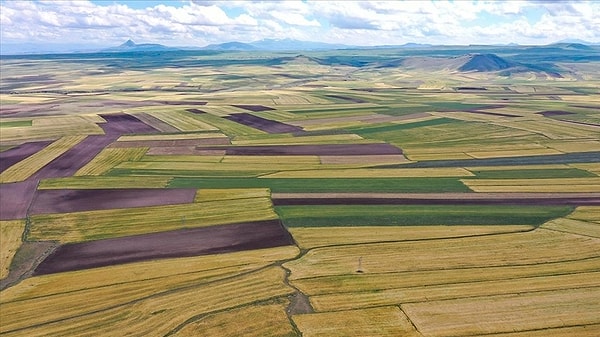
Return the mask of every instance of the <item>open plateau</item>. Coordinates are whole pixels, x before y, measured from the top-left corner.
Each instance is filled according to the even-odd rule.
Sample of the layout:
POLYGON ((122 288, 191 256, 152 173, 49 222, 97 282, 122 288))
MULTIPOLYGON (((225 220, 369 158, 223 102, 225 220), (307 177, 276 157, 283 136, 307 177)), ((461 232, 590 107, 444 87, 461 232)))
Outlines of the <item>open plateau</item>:
POLYGON ((226 50, 117 50, 83 54, 1 56, 0 93, 0 336, 335 336, 493 337, 600 336, 600 47, 570 42, 543 46, 429 46, 298 51, 226 50))

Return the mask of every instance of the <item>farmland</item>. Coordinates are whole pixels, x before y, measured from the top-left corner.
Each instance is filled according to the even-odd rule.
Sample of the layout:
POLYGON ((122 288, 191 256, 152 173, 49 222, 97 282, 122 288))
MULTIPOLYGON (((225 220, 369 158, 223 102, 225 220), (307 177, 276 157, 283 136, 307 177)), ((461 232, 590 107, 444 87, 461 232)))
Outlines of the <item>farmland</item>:
POLYGON ((463 71, 449 64, 469 53, 490 52, 534 64, 540 56, 523 47, 473 47, 287 52, 186 52, 3 56, 0 89, 0 333, 4 336, 124 335, 147 336, 504 336, 596 336, 600 334, 600 173, 599 62, 592 51, 562 48, 551 71, 543 65, 513 72, 463 71))

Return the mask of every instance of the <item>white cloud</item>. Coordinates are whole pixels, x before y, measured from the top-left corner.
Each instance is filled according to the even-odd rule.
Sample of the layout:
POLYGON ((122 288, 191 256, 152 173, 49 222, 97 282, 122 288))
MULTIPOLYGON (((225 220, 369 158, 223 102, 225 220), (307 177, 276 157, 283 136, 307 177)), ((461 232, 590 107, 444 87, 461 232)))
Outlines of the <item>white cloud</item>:
POLYGON ((134 9, 114 1, 99 5, 86 1, 69 1, 46 0, 42 1, 0 1, 1 42, 46 42, 53 39, 60 42, 81 42, 98 41, 110 46, 130 37, 139 42, 150 42, 171 45, 201 45, 235 40, 247 42, 267 38, 293 38, 351 44, 375 45, 411 42, 456 44, 475 43, 548 43, 567 38, 578 38, 600 42, 600 2, 594 1, 407 1, 223 1, 200 1, 178 2, 165 1, 163 5, 139 9, 134 9))

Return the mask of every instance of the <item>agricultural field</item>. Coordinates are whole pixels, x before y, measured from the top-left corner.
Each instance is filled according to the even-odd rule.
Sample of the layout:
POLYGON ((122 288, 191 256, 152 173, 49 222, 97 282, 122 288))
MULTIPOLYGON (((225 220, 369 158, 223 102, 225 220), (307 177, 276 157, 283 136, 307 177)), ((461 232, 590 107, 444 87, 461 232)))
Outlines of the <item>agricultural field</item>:
POLYGON ((600 336, 600 133, 599 64, 590 51, 563 48, 564 57, 553 55, 554 66, 500 71, 464 71, 455 65, 469 53, 491 52, 533 64, 539 57, 520 47, 435 48, 290 52, 185 51, 1 57, 0 101, 0 336, 410 336, 431 337, 492 336, 497 337, 600 336))

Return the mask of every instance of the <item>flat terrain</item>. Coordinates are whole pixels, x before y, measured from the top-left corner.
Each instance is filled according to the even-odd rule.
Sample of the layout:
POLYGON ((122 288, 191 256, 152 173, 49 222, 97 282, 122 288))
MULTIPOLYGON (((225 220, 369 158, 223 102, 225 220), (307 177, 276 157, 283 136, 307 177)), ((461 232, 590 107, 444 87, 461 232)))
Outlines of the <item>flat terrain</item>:
POLYGON ((600 336, 600 112, 598 48, 558 45, 551 47, 471 47, 320 51, 291 53, 189 51, 55 55, 2 56, 0 88, 0 335, 5 336, 358 336, 489 337, 600 336), (520 66, 501 70, 478 69, 467 61, 496 55, 520 66))

